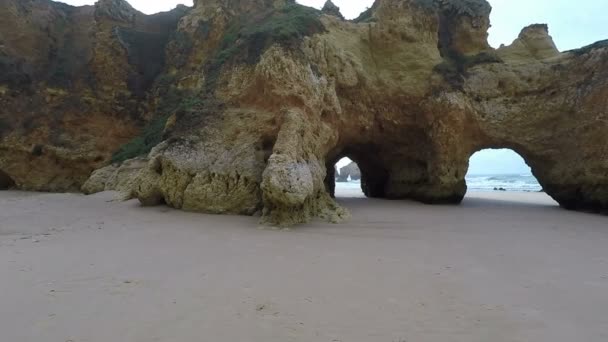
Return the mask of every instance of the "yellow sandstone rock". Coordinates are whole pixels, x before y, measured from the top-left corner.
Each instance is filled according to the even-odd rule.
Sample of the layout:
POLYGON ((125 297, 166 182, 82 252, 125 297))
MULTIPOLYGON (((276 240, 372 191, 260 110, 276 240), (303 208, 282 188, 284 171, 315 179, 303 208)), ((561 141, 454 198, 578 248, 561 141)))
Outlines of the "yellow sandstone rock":
MULTIPOLYGON (((165 204, 178 209, 212 213, 261 214, 263 223, 286 227, 319 218, 338 223, 349 215, 332 200, 335 162, 346 155, 359 164, 365 194, 370 197, 419 200, 428 203, 460 203, 466 191, 465 176, 471 154, 486 148, 510 148, 522 155, 545 190, 566 209, 608 210, 608 43, 602 42, 574 51, 558 52, 544 24, 526 27, 512 45, 493 50, 486 41, 491 8, 485 0, 379 0, 356 21, 343 20, 329 4, 324 12, 300 6, 289 0, 196 1, 194 6, 156 17, 142 16, 123 2, 102 0, 96 7, 62 9, 48 3, 48 22, 57 23, 63 15, 72 19, 58 52, 60 56, 82 55, 82 63, 68 73, 67 98, 47 105, 23 100, 38 82, 48 83, 52 80, 16 67, 3 93, 1 119, 10 125, 0 139, 0 170, 20 187, 49 190, 79 189, 94 168, 107 165, 112 154, 116 162, 144 154, 148 161, 130 169, 125 181, 110 182, 121 168, 114 165, 94 174, 85 187, 86 193, 117 186, 147 205, 165 204), (84 105, 77 101, 78 94, 96 95, 84 105), (89 41, 76 32, 84 30, 96 38, 89 41), (27 117, 35 119, 36 125, 27 125, 27 117)), ((41 40, 39 31, 23 26, 27 40, 6 40, 3 63, 27 63, 45 71, 47 54, 31 54, 41 40)), ((2 39, 16 29, 19 16, 14 0, 0 9, 10 24, 0 24, 2 39)))

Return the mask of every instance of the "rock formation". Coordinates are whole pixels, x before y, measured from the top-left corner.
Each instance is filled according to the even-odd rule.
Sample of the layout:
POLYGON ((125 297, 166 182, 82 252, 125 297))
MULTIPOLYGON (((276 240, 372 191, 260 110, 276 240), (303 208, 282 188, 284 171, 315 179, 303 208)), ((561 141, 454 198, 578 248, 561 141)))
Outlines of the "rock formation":
POLYGON ((86 194, 92 194, 105 191, 118 191, 124 193, 130 193, 140 172, 147 164, 148 160, 144 158, 136 158, 127 160, 119 164, 115 163, 95 171, 92 174, 82 187, 82 191, 86 194))
POLYGON ((347 182, 349 179, 354 180, 360 180, 361 178, 361 173, 359 168, 356 163, 352 162, 347 165, 341 168, 336 179, 337 182, 347 182))
POLYGON ((321 8, 322 13, 329 15, 332 15, 339 18, 343 20, 345 19, 341 13, 339 7, 334 4, 331 0, 327 0, 322 9, 321 8))
POLYGON ((274 225, 294 225, 318 217, 337 222, 349 215, 331 197, 335 177, 333 164, 347 156, 360 165, 364 193, 370 197, 419 200, 428 203, 460 203, 466 191, 465 176, 471 154, 486 148, 510 148, 522 155, 547 193, 567 209, 608 210, 608 43, 600 42, 582 49, 559 53, 543 24, 527 27, 512 45, 493 50, 486 41, 491 8, 485 0, 380 0, 353 22, 284 0, 197 0, 192 9, 181 8, 166 14, 145 17, 120 0, 103 0, 94 7, 75 8, 42 1, 0 0, 0 103, 0 170, 20 188, 44 190, 76 190, 94 168, 128 159, 151 150, 148 162, 132 182, 131 194, 145 205, 165 204, 180 209, 212 213, 261 214, 263 222, 274 225))
POLYGON ((138 134, 148 115, 147 102, 153 83, 163 70, 165 63, 165 47, 174 34, 179 18, 189 10, 184 6, 171 12, 148 16, 134 10, 127 2, 120 0, 101 0, 94 6, 74 7, 46 0, 0 0, 0 169, 11 177, 19 188, 29 190, 58 191, 78 191, 93 170, 105 165, 118 148, 138 134))

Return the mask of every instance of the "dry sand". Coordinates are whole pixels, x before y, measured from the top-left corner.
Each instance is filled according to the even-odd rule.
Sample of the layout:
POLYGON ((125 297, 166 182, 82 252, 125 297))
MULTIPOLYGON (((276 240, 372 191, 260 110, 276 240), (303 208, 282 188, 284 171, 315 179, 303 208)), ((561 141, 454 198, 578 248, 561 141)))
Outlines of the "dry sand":
POLYGON ((353 211, 353 220, 341 225, 314 223, 289 231, 259 230, 256 218, 212 216, 174 211, 167 208, 140 208, 136 202, 112 202, 111 192, 93 196, 0 192, 0 340, 10 342, 158 341, 261 342, 311 341, 378 342, 405 341, 409 342, 608 341, 608 217, 560 210, 545 194, 474 193, 460 206, 427 206, 415 203, 354 198, 340 200, 353 211))

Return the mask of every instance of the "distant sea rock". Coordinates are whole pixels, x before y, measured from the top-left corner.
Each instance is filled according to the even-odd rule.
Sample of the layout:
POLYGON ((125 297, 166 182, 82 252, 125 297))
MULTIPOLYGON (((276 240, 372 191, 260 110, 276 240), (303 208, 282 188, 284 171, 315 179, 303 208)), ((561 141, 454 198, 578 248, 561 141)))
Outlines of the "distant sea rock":
POLYGON ((338 182, 347 182, 350 178, 350 180, 357 181, 361 179, 361 172, 359 168, 355 162, 351 162, 351 163, 344 167, 340 168, 339 173, 336 178, 337 183, 338 182))

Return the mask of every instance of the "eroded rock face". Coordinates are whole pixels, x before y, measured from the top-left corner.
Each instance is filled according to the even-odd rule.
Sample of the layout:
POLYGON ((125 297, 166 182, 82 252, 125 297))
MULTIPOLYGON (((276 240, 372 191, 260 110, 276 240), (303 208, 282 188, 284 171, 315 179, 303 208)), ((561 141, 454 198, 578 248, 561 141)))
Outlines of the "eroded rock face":
POLYGON ((183 7, 174 11, 153 16, 147 16, 135 10, 124 0, 101 0, 94 6, 74 7, 50 1, 14 0, 0 0, 0 168, 13 179, 19 188, 29 190, 58 191, 78 191, 92 171, 107 164, 114 152, 123 144, 136 136, 147 118, 145 101, 149 90, 165 66, 165 48, 177 25, 178 20, 189 10, 183 7))
POLYGON ((327 0, 323 7, 321 11, 325 14, 330 15, 337 17, 341 19, 345 19, 343 15, 341 14, 340 9, 337 5, 334 4, 331 0, 327 0))
POLYGON ((524 63, 533 59, 542 60, 558 56, 560 54, 551 36, 549 36, 548 26, 544 24, 535 24, 527 27, 522 30, 518 38, 509 46, 501 46, 497 53, 503 58, 514 62, 518 59, 521 59, 524 63))
MULTIPOLYGON (((212 213, 261 214, 264 223, 283 226, 306 222, 316 217, 338 222, 349 215, 331 199, 335 174, 333 165, 347 155, 360 166, 363 191, 370 197, 418 200, 429 203, 460 203, 466 191, 465 176, 471 154, 486 148, 511 148, 523 156, 546 191, 567 209, 606 210, 608 206, 608 44, 599 43, 576 51, 558 53, 544 25, 527 27, 513 45, 494 50, 487 43, 490 7, 484 0, 379 0, 356 21, 348 21, 283 0, 225 1, 200 1, 180 19, 176 31, 167 44, 164 66, 140 103, 155 124, 148 130, 165 140, 153 149, 144 168, 134 177, 131 194, 147 206, 163 203, 179 209, 212 213), (179 107, 166 106, 167 101, 180 103, 179 107)), ((14 149, 0 155, 0 165, 19 185, 33 178, 9 168, 27 164, 14 149)), ((128 66, 130 45, 116 42, 128 66)), ((61 177, 77 171, 76 163, 65 163, 61 177)), ((134 143, 147 144, 157 141, 151 132, 134 143)), ((120 10, 120 21, 129 20, 128 10, 120 10)), ((14 134, 12 139, 26 141, 26 135, 14 134)), ((12 83, 24 82, 25 77, 14 77, 12 83)))
POLYGON ((82 192, 86 194, 92 194, 107 191, 117 191, 129 195, 135 185, 135 182, 138 178, 141 171, 147 166, 148 160, 145 158, 138 158, 134 159, 128 160, 118 164, 112 164, 95 171, 92 174, 82 187, 82 192))

